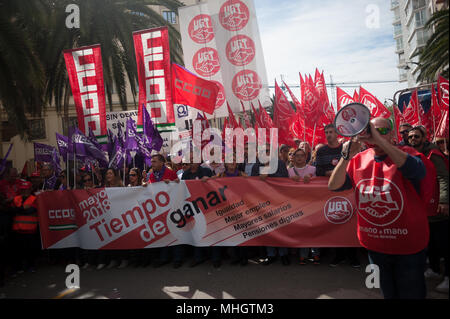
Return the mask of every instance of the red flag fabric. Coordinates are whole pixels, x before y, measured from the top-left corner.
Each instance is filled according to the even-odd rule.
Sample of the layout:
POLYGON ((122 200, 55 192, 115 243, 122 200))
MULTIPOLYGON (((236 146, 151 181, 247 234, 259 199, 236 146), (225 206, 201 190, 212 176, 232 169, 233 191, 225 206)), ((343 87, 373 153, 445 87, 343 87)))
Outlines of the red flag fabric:
POLYGON ((360 102, 368 107, 373 117, 378 117, 389 118, 391 115, 390 111, 384 106, 384 104, 379 101, 376 97, 366 90, 364 88, 360 87, 360 92, 359 99, 360 97, 360 102))
POLYGON ((275 127, 272 120, 266 111, 265 108, 263 108, 259 100, 258 99, 259 105, 259 110, 261 122, 264 125, 261 127, 268 129, 275 127))
POLYGON ((251 108, 254 115, 255 121, 256 122, 255 125, 255 129, 257 132, 256 124, 259 127, 263 127, 263 125, 261 121, 260 116, 256 110, 255 109, 252 102, 251 103, 251 108))
POLYGON ((289 145, 296 146, 296 144, 294 143, 292 135, 289 130, 290 125, 295 118, 294 118, 296 114, 280 87, 275 80, 275 97, 274 118, 273 120, 274 124, 278 129, 278 136, 280 143, 289 145))
POLYGON ((303 105, 304 102, 304 98, 305 84, 306 84, 301 74, 302 73, 299 73, 300 77, 300 85, 301 97, 301 101, 303 105))
POLYGON ((359 94, 358 93, 356 89, 354 92, 353 98, 354 102, 360 102, 359 94))
POLYGON ((187 105, 210 114, 214 114, 217 96, 220 89, 214 82, 205 80, 193 74, 178 64, 172 63, 173 99, 173 103, 187 105))
POLYGON ((339 111, 342 107, 346 105, 354 102, 353 98, 343 90, 341 88, 337 87, 337 110, 339 111))
POLYGON ((228 127, 233 129, 241 127, 239 123, 236 121, 235 116, 228 103, 228 100, 227 102, 227 106, 229 114, 228 120, 229 119, 228 123, 228 127))
POLYGON ((432 83, 431 90, 431 97, 432 95, 431 103, 431 112, 433 128, 433 133, 435 134, 441 118, 442 113, 441 110, 437 97, 435 88, 433 84, 432 83))
POLYGON ((78 123, 78 127, 86 136, 89 132, 89 127, 91 128, 95 136, 99 138, 99 141, 107 141, 107 127, 106 116, 105 95, 103 77, 102 59, 100 45, 93 45, 75 49, 65 50, 63 52, 77 114, 78 123))
MULTIPOLYGON (((306 120, 307 118, 309 123, 313 123, 317 122, 321 116, 323 112, 323 108, 321 108, 320 101, 320 97, 313 83, 310 81, 305 86, 305 99, 303 103, 303 108, 306 120)), ((311 76, 310 79, 311 80, 311 76)))
POLYGON ((243 115, 246 128, 251 128, 253 127, 251 123, 247 113, 246 114, 245 108, 242 101, 239 102, 241 102, 241 106, 243 111, 243 115))
POLYGON ((417 112, 417 109, 413 97, 411 97, 410 101, 407 107, 404 107, 403 114, 405 121, 413 126, 415 126, 419 125, 419 120, 417 112))
POLYGON ((437 129, 436 130, 435 137, 439 137, 448 139, 449 137, 449 110, 447 109, 448 110, 444 110, 441 120, 437 129))
POLYGON ((441 110, 448 110, 449 108, 449 80, 441 76, 439 76, 438 81, 438 91, 439 103, 441 107, 441 110))
POLYGON ((397 142, 400 142, 402 139, 402 137, 399 131, 399 127, 402 123, 406 123, 405 119, 404 119, 403 115, 400 111, 398 107, 394 103, 393 107, 395 120, 397 136, 397 142))
POLYGON ((292 91, 289 87, 284 81, 283 83, 288 91, 294 104, 296 108, 296 112, 302 114, 300 115, 304 116, 303 109, 301 104, 297 98, 295 96, 292 91))

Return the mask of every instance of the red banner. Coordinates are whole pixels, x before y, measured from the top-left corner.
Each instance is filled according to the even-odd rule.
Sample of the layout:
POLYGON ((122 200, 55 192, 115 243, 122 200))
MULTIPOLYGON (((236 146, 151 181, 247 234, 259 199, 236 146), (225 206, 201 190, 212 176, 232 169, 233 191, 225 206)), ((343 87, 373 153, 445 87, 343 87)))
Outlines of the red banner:
POLYGON ((163 125, 175 123, 171 89, 172 85, 169 40, 167 27, 151 29, 133 32, 133 36, 138 74, 139 84, 139 97, 138 118, 137 125, 141 128, 143 124, 142 115, 142 107, 145 105, 155 124, 163 125))
POLYGON ((75 49, 63 51, 74 101, 76 108, 79 128, 83 133, 87 135, 90 127, 96 136, 101 137, 107 137, 107 132, 106 113, 102 61, 100 45, 94 45, 75 49))
POLYGON ((438 93, 439 101, 442 111, 448 110, 449 108, 449 80, 441 76, 439 76, 438 83, 438 93))
POLYGON ((207 182, 193 181, 166 184, 158 183, 150 185, 146 188, 113 188, 85 190, 44 192, 38 196, 38 206, 43 248, 80 247, 86 249, 136 249, 187 244, 198 246, 266 246, 289 247, 359 247, 359 242, 356 233, 356 208, 352 190, 338 193, 328 191, 326 178, 316 178, 308 184, 294 182, 286 178, 270 178, 264 181, 254 177, 244 178, 229 178, 211 179, 207 182))
POLYGON ((213 114, 215 109, 216 101, 220 88, 212 81, 205 80, 197 76, 178 65, 173 63, 172 66, 173 92, 173 102, 176 104, 180 104, 187 105, 210 114, 213 114))
POLYGON ((389 118, 391 114, 384 104, 379 101, 375 96, 366 90, 364 88, 360 87, 360 93, 359 98, 361 103, 365 105, 370 109, 372 116, 377 117, 389 118))

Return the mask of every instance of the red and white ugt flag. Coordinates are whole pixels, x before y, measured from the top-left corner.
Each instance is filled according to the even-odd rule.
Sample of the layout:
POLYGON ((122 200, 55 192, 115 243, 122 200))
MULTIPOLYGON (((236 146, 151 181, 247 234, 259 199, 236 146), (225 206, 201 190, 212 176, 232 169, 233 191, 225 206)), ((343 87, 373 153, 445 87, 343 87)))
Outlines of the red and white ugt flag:
POLYGON ((133 36, 138 74, 139 86, 139 90, 138 127, 142 127, 143 123, 142 116, 142 107, 145 105, 155 124, 175 124, 171 87, 172 86, 168 27, 161 27, 152 29, 133 32, 133 36))
POLYGON ((105 98, 101 52, 100 45, 94 45, 63 51, 65 61, 77 113, 78 123, 78 127, 83 133, 87 135, 90 127, 96 136, 99 137, 99 141, 107 140, 107 126, 106 117, 105 98))

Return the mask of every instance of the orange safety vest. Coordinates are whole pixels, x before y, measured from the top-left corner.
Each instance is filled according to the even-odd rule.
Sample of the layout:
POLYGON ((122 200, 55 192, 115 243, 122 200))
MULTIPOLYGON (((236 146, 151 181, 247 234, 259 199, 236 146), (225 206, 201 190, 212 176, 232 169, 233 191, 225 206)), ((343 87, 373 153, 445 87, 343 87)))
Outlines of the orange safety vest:
MULTIPOLYGON (((27 234, 33 234, 37 232, 38 223, 38 219, 37 214, 25 215, 21 215, 19 214, 14 216, 13 221, 13 231, 20 233, 27 234)), ((28 205, 32 206, 37 198, 32 195, 27 198, 24 202, 22 196, 16 196, 13 201, 15 206, 19 208, 24 205, 28 205)))

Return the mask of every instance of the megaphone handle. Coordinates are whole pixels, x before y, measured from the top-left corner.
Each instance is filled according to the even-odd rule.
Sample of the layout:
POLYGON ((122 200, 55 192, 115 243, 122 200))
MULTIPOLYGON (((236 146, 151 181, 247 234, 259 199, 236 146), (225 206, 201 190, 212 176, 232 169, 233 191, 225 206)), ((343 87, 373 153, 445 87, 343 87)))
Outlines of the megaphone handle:
POLYGON ((349 145, 347 149, 347 150, 342 152, 342 156, 344 160, 349 160, 349 158, 351 147, 353 142, 352 139, 351 139, 349 143, 349 145))

